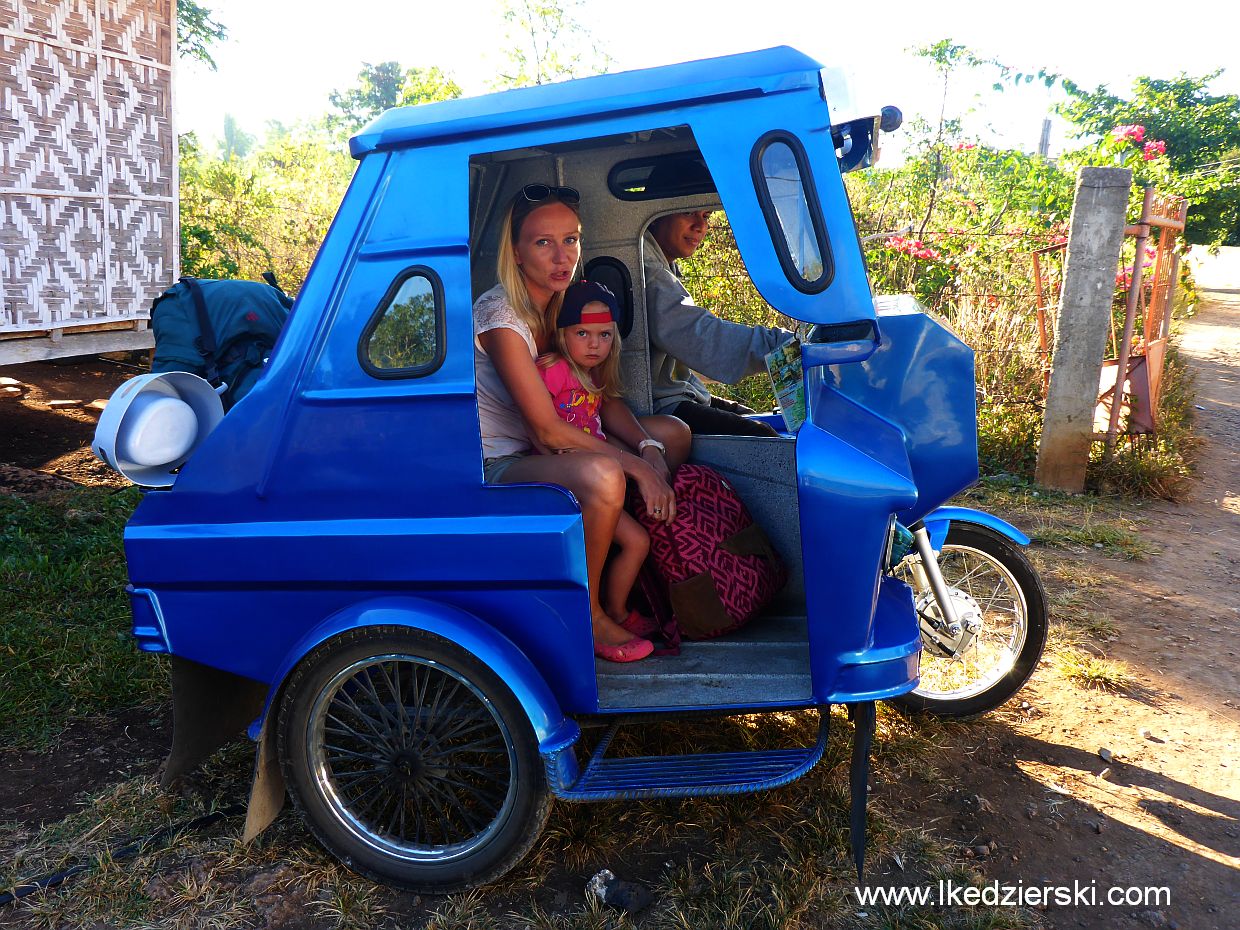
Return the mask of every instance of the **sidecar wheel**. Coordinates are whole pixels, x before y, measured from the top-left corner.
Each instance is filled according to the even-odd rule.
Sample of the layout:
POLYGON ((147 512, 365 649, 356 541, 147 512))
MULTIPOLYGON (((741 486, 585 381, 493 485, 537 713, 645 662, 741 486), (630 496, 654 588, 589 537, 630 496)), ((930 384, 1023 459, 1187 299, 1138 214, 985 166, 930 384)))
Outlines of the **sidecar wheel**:
POLYGON ((478 659, 446 639, 424 632, 394 626, 350 630, 315 649, 292 674, 281 701, 278 734, 281 763, 292 797, 318 840, 350 869, 377 881, 425 893, 447 893, 495 880, 519 861, 539 836, 548 818, 551 802, 534 734, 521 706, 506 685, 478 659))
MULTIPOLYGON (((976 716, 997 708, 1015 694, 1034 672, 1047 640, 1048 622, 1045 591, 1036 572, 1019 548, 999 534, 978 525, 952 524, 938 559, 947 587, 961 593, 961 600, 980 610, 983 627, 963 656, 954 659, 936 655, 928 645, 922 649, 921 678, 917 689, 893 701, 904 709, 956 718, 976 716)), ((896 570, 896 576, 913 584, 907 561, 896 570)))

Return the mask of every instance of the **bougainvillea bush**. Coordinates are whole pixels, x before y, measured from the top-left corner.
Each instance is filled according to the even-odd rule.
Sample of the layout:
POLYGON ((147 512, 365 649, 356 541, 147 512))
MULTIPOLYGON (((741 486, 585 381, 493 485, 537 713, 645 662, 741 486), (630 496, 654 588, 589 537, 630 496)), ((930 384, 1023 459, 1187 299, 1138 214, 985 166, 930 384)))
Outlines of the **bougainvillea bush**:
MULTIPOLYGON (((1032 251, 1066 241, 1074 184, 1072 171, 1048 159, 970 142, 937 142, 922 145, 900 168, 852 173, 845 178, 864 245, 875 293, 912 293, 976 350, 980 453, 983 472, 1032 475, 1040 424, 1043 389, 1043 358, 1039 349, 1032 251)), ((1054 281, 1046 281, 1046 300, 1055 301, 1054 281)))

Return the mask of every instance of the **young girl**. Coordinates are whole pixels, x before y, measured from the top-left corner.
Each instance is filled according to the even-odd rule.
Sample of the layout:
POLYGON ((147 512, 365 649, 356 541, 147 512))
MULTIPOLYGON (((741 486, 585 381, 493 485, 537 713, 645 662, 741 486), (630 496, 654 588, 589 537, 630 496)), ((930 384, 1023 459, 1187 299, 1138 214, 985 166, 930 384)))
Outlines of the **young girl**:
MULTIPOLYGON (((555 340, 558 351, 541 355, 537 361, 540 376, 550 392, 556 412, 564 421, 600 439, 610 441, 603 431, 603 417, 607 404, 621 404, 619 385, 619 335, 616 323, 620 311, 614 294, 600 283, 581 281, 567 288, 557 320, 555 340)), ((604 585, 603 607, 611 618, 636 636, 635 645, 626 644, 623 657, 598 653, 614 661, 631 661, 649 655, 654 645, 644 638, 654 632, 654 622, 627 608, 627 601, 649 549, 649 536, 633 516, 621 511, 612 542, 621 550, 610 562, 604 585)), ((640 445, 656 442, 647 438, 640 445)))

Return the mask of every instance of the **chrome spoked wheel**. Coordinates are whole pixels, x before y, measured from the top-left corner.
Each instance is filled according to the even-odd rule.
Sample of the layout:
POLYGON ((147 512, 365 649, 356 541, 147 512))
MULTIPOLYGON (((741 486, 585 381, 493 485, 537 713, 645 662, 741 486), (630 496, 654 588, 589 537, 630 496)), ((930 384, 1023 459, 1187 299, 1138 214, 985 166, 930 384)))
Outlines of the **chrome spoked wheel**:
MULTIPOLYGON (((921 679, 915 693, 940 699, 957 700, 970 698, 992 687, 1013 668, 1027 636, 1028 618, 1025 599, 1012 573, 989 553, 970 547, 944 546, 938 563, 950 591, 957 615, 964 623, 976 625, 977 631, 962 652, 954 656, 944 654, 928 642, 921 661, 921 679)), ((939 612, 932 596, 920 596, 917 600, 918 612, 938 622, 939 612)))
POLYGON ((982 527, 953 525, 939 555, 939 566, 953 603, 961 629, 946 630, 933 595, 916 589, 913 556, 898 567, 895 575, 913 586, 923 634, 920 682, 914 691, 897 702, 914 709, 932 711, 944 716, 968 716, 988 711, 1010 698, 1031 675, 1045 645, 1047 622, 1044 593, 1036 573, 1019 549, 1003 537, 982 527))
POLYGON ((495 879, 512 867, 538 839, 549 815, 551 800, 535 736, 526 712, 507 685, 483 662, 451 641, 424 631, 387 626, 352 629, 321 645, 303 660, 288 680, 280 706, 278 726, 279 753, 289 791, 315 835, 343 864, 372 879, 426 893, 444 893, 469 888, 495 879))
POLYGON ((489 700, 472 684, 452 669, 419 656, 390 654, 359 660, 342 669, 320 693, 309 714, 307 742, 312 748, 313 782, 342 826, 375 851, 403 859, 442 862, 462 857, 489 841, 514 803, 516 761, 510 733, 489 700))

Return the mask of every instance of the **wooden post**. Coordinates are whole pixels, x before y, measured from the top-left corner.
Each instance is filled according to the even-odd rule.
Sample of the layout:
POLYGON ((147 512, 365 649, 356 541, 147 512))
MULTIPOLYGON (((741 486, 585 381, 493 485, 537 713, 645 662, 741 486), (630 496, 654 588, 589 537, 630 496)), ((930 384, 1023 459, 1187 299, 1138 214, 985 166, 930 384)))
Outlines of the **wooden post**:
POLYGON ((1092 439, 1094 414, 1098 399, 1101 364, 1105 350, 1117 269, 1121 252, 1132 173, 1129 169, 1088 167, 1079 170, 1065 261, 1059 316, 1035 479, 1039 485, 1078 493, 1083 490, 1092 439))

